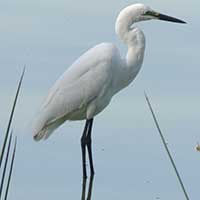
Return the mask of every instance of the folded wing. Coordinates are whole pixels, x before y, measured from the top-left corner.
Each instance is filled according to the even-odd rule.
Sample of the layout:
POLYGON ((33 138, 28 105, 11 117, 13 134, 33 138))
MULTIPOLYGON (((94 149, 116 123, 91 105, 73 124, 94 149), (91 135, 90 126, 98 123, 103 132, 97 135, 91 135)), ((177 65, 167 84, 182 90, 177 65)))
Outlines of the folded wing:
POLYGON ((91 49, 78 59, 62 76, 55 84, 50 91, 39 113, 34 126, 34 139, 39 140, 43 138, 47 138, 56 128, 69 119, 70 114, 82 108, 87 106, 92 101, 100 95, 106 95, 106 93, 109 89, 112 82, 112 61, 113 57, 116 52, 116 47, 111 44, 101 44, 91 49))

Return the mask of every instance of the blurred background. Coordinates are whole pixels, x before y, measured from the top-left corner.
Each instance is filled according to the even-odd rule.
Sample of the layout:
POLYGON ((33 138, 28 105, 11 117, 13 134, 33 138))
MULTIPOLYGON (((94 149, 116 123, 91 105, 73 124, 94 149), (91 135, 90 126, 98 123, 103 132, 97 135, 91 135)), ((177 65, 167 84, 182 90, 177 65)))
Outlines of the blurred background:
MULTIPOLYGON (((195 146, 200 139, 200 107, 199 54, 200 50, 199 39, 199 10, 200 2, 193 0, 189 1, 171 0, 166 1, 150 0, 144 0, 140 2, 150 6, 155 10, 188 21, 187 25, 176 24, 159 21, 144 22, 139 24, 146 36, 146 49, 144 63, 141 71, 131 86, 114 97, 109 107, 94 120, 93 142, 94 160, 96 173, 94 181, 93 194, 93 200, 150 199, 185 199, 170 163, 162 145, 143 94, 144 90, 148 93, 160 123, 162 129, 189 195, 194 200, 199 200, 199 179, 200 153, 195 150, 195 146)), ((126 47, 120 42, 115 34, 114 27, 116 18, 120 10, 128 5, 137 2, 125 0, 96 1, 48 0, 1 0, 0 5, 0 115, 0 132, 4 133, 7 123, 18 80, 23 67, 27 66, 23 84, 13 123, 14 132, 19 138, 17 155, 9 199, 31 200, 40 199, 52 200, 56 198, 65 199, 80 199, 81 193, 82 176, 80 138, 84 124, 84 122, 68 122, 56 131, 49 140, 38 143, 33 142, 30 128, 33 120, 44 98, 55 81, 81 54, 98 43, 105 42, 115 43, 121 50, 122 55, 126 56, 126 47)))

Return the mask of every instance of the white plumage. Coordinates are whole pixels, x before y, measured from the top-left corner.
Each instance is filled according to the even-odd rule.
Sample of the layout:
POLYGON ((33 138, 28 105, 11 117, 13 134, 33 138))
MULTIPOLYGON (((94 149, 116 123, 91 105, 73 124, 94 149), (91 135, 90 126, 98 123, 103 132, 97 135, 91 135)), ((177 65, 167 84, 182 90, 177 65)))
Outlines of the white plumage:
MULTIPOLYGON (((67 120, 76 120, 91 119, 105 108, 112 99, 113 95, 131 83, 139 72, 143 61, 145 46, 145 38, 143 33, 140 29, 132 25, 136 22, 153 19, 159 19, 159 14, 148 7, 141 4, 135 4, 125 8, 125 9, 121 11, 117 19, 115 27, 116 33, 121 40, 128 46, 128 50, 126 58, 121 58, 119 51, 115 45, 108 43, 102 43, 89 50, 76 61, 72 64, 55 84, 50 91, 49 94, 40 110, 34 126, 34 139, 36 140, 45 139, 59 126, 67 120)), ((183 21, 167 16, 160 14, 160 16, 164 16, 163 20, 168 20, 183 23, 183 21)))

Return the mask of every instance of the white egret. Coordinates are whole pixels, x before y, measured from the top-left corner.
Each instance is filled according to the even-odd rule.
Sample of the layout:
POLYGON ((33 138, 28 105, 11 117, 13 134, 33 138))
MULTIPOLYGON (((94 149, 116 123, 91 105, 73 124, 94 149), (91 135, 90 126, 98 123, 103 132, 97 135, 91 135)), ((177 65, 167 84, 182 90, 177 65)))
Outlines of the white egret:
POLYGON ((185 23, 184 21, 156 12, 149 7, 142 4, 133 4, 123 9, 118 16, 116 21, 115 28, 117 36, 128 46, 128 50, 126 58, 122 58, 118 49, 114 44, 104 43, 98 45, 89 50, 71 65, 55 84, 51 89, 40 111, 34 127, 34 139, 37 141, 43 139, 47 139, 53 131, 67 120, 86 120, 85 127, 81 139, 83 173, 83 177, 87 177, 86 172, 86 146, 88 151, 91 175, 94 175, 94 170, 92 157, 91 140, 92 125, 94 116, 95 116, 108 106, 113 96, 132 82, 140 70, 143 60, 145 48, 145 37, 142 31, 134 25, 137 22, 154 19, 158 19, 168 21, 179 23, 185 23))

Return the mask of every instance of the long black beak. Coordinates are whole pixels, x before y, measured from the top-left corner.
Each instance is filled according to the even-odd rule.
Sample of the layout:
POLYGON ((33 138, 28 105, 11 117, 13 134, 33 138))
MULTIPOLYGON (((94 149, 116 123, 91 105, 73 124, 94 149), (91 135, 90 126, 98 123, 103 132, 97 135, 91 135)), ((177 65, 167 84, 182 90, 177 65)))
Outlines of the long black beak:
POLYGON ((186 22, 176 18, 166 15, 158 13, 156 17, 160 20, 168 21, 177 23, 181 23, 186 24, 186 22))

